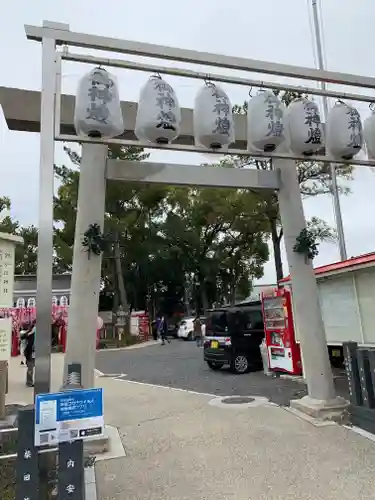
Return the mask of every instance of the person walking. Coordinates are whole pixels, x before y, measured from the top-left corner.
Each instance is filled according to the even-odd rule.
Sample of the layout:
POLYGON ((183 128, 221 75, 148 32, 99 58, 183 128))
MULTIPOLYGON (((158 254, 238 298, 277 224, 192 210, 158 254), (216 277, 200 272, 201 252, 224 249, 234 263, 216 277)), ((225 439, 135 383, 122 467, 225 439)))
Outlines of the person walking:
POLYGON ((202 323, 199 316, 197 315, 193 322, 194 326, 194 333, 196 341, 197 346, 198 348, 203 346, 203 340, 202 323))
POLYGON ((20 332, 20 337, 19 346, 21 358, 21 365, 26 365, 26 360, 24 354, 26 346, 27 341, 26 343, 27 334, 30 329, 29 325, 24 324, 20 332), (25 362, 24 363, 24 358, 25 360, 25 362))
POLYGON ((170 341, 167 337, 168 327, 166 319, 164 315, 161 315, 158 325, 158 330, 161 341, 161 345, 165 345, 165 341, 167 341, 169 344, 170 342, 170 341))
POLYGON ((151 323, 151 327, 153 339, 156 341, 157 341, 158 337, 158 332, 157 321, 155 320, 154 319, 151 323))
POLYGON ((35 356, 35 339, 36 331, 35 322, 34 322, 31 329, 25 334, 25 339, 26 345, 24 353, 26 360, 27 371, 26 374, 26 387, 34 387, 34 378, 35 356))

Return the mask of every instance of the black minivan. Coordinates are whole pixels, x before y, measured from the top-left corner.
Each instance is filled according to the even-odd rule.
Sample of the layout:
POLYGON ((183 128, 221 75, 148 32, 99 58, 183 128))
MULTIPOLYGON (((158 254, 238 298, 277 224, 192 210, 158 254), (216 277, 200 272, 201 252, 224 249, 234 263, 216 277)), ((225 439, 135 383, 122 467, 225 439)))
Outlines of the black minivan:
POLYGON ((240 304, 230 307, 219 308, 208 311, 206 322, 206 329, 204 347, 204 359, 212 370, 219 370, 225 365, 229 365, 232 372, 240 374, 255 370, 261 369, 262 365, 262 359, 259 347, 264 337, 264 326, 261 305, 261 301, 253 301, 240 304))

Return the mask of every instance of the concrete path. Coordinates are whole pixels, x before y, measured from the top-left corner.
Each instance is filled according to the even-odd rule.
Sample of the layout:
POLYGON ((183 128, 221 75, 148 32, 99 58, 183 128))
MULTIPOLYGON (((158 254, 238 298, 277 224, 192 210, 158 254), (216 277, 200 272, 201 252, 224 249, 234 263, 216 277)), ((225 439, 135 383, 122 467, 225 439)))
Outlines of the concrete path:
MULTIPOLYGON (((20 365, 21 357, 16 358, 11 358, 9 363, 8 382, 8 393, 6 399, 6 404, 22 403, 27 404, 32 404, 33 402, 34 389, 26 387, 25 383, 26 381, 26 365, 20 365)), ((62 375, 63 371, 64 355, 60 354, 52 354, 51 361, 51 389, 56 392, 60 389, 62 382, 62 375)))
MULTIPOLYGON (((22 358, 19 356, 15 358, 11 358, 9 365, 8 388, 8 394, 6 398, 6 404, 20 403, 33 404, 33 397, 34 389, 25 386, 26 376, 26 366, 20 364, 22 358)), ((56 353, 51 355, 51 391, 57 391, 61 388, 63 377, 64 354, 56 353)), ((152 346, 157 343, 152 340, 146 343, 138 344, 124 348, 111 350, 111 349, 106 351, 108 356, 110 351, 123 352, 129 350, 140 350, 152 346)), ((100 374, 98 370, 96 374, 100 374)))
MULTIPOLYGON (((375 443, 345 428, 335 425, 316 427, 292 414, 285 409, 270 404, 249 408, 219 407, 210 405, 213 396, 103 377, 95 380, 104 389, 106 423, 118 429, 126 453, 125 457, 101 461, 96 464, 98 500, 206 500, 277 500, 374 500, 375 443)), ((24 387, 24 369, 13 361, 10 370, 8 403, 33 402, 33 391, 24 387)), ((56 354, 53 358, 52 388, 60 386, 63 357, 56 354)))
POLYGON ((318 428, 277 406, 269 405, 243 409, 222 408, 209 405, 213 397, 123 381, 104 379, 107 423, 118 427, 127 456, 98 463, 96 467, 99 500, 156 500, 205 500, 256 500, 295 500, 374 500, 375 443, 349 430, 335 425, 318 428))

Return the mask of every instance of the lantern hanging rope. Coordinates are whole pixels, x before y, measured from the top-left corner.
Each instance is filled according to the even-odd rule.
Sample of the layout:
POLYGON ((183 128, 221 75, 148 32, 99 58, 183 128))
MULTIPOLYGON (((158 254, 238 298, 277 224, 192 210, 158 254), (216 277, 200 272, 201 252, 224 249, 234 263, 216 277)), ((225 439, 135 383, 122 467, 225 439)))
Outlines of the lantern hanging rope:
POLYGON ((204 78, 203 80, 204 80, 205 85, 213 85, 214 87, 215 83, 213 82, 212 82, 210 74, 207 73, 204 78))
POLYGON ((296 239, 296 242, 293 248, 294 252, 305 256, 306 260, 313 260, 319 253, 318 249, 318 245, 316 237, 312 231, 304 228, 296 239))
POLYGON ((95 223, 89 225, 88 229, 85 231, 83 240, 82 241, 82 245, 88 253, 88 258, 90 258, 91 253, 98 256, 105 250, 106 246, 106 239, 102 233, 99 225, 95 223))

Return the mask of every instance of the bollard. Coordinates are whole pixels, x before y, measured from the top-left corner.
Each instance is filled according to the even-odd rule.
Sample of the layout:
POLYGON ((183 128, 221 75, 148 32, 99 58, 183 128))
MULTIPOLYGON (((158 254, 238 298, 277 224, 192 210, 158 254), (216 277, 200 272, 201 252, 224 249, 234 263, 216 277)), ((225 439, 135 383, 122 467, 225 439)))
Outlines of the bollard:
POLYGON ((356 406, 361 406, 363 403, 362 393, 358 366, 357 355, 357 348, 358 344, 355 342, 345 342, 343 346, 345 361, 345 368, 348 381, 350 400, 351 405, 356 406))
POLYGON ((34 427, 35 417, 34 406, 21 408, 18 413, 18 440, 16 466, 16 500, 39 500, 39 474, 38 451, 34 445, 34 427))
POLYGON ((84 469, 84 461, 82 440, 69 443, 61 443, 59 446, 59 453, 58 458, 59 462, 58 483, 58 500, 85 500, 84 469))
POLYGON ((375 409, 375 404, 374 389, 372 383, 370 364, 368 354, 368 350, 363 348, 357 350, 357 355, 359 374, 360 383, 362 394, 363 405, 368 408, 375 409))
POLYGON ((349 342, 343 344, 345 359, 345 364, 349 385, 351 408, 351 423, 371 433, 375 434, 375 398, 374 394, 375 378, 375 350, 370 350, 358 347, 355 342, 349 342))
MULTIPOLYGON (((58 496, 59 500, 85 500, 84 465, 83 440, 71 441, 73 442, 60 443, 58 458, 59 462, 58 485, 58 496)), ((67 391, 72 390, 81 389, 81 378, 82 372, 80 363, 72 363, 68 368, 67 381, 62 390, 67 391)))
POLYGON ((370 368, 371 377, 372 381, 372 386, 375 387, 375 349, 369 349, 368 352, 368 357, 370 368))

